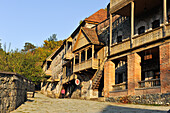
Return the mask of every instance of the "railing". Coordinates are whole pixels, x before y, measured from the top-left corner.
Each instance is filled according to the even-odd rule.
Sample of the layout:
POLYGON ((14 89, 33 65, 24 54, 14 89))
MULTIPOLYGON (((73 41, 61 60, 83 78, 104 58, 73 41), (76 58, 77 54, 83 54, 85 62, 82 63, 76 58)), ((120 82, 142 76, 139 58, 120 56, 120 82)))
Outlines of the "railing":
POLYGON ((130 40, 125 40, 127 41, 124 41, 120 43, 113 45, 112 44, 111 50, 111 54, 114 54, 125 51, 126 50, 130 49, 130 40))
POLYGON ((154 41, 155 41, 159 39, 163 38, 163 27, 158 27, 160 28, 157 28, 147 32, 135 37, 133 37, 133 47, 137 47, 144 44, 154 41))
POLYGON ((72 67, 74 68, 73 72, 77 72, 80 71, 91 68, 96 69, 98 68, 98 60, 94 58, 92 59, 90 59, 86 61, 82 62, 78 64, 76 64, 72 67))
POLYGON ((166 30, 165 33, 166 31, 166 36, 170 36, 170 24, 167 24, 166 26, 166 30))
MULTIPOLYGON (((137 36, 133 37, 133 45, 132 43, 133 47, 131 48, 134 48, 145 44, 150 43, 152 42, 163 38, 163 27, 158 27, 160 28, 157 28, 142 34, 137 36)), ((130 42, 129 38, 128 40, 127 38, 125 41, 118 43, 112 45, 111 48, 111 55, 115 54, 131 49, 130 42)), ((170 35, 170 31, 169 28, 170 30, 170 25, 167 25, 167 29, 166 34, 169 35, 170 35)))
POLYGON ((138 82, 139 84, 139 88, 145 88, 157 86, 160 86, 160 79, 149 79, 151 80, 146 80, 138 82))
POLYGON ((113 89, 113 91, 126 90, 127 88, 127 83, 125 82, 126 83, 115 84, 117 85, 112 85, 113 89))

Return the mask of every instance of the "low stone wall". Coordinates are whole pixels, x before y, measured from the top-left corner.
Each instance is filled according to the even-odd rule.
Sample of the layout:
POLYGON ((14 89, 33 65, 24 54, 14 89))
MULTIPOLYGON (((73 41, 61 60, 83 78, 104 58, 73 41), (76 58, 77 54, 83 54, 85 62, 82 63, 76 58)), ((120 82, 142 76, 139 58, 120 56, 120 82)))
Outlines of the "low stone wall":
POLYGON ((135 96, 130 96, 116 97, 112 97, 106 98, 105 102, 106 101, 108 102, 123 103, 138 104, 153 105, 170 105, 170 93, 166 93, 164 94, 150 94, 135 96))
POLYGON ((1 113, 4 113, 9 112, 14 110, 19 106, 24 103, 27 99, 27 92, 34 92, 35 90, 35 85, 30 81, 26 78, 18 74, 14 73, 4 72, 0 72, 0 109, 1 113))

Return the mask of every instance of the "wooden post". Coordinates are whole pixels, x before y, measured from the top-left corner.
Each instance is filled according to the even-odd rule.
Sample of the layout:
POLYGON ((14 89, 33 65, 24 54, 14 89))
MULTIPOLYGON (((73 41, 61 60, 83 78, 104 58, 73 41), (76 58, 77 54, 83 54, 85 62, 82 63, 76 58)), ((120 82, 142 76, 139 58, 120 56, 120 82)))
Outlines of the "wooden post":
POLYGON ((167 0, 163 0, 163 5, 164 17, 164 26, 167 22, 167 0))
POLYGON ((75 55, 77 54, 74 54, 73 65, 75 65, 75 55))
POLYGON ((92 45, 92 60, 94 57, 94 45, 92 45))
POLYGON ((85 49, 85 61, 87 61, 87 49, 85 49))
POLYGON ((166 25, 168 21, 167 20, 167 0, 163 0, 163 17, 164 29, 163 33, 165 33, 162 35, 166 36, 166 25))
POLYGON ((71 73, 73 73, 73 69, 72 62, 71 60, 71 73))
POLYGON ((113 22, 112 18, 112 14, 110 14, 110 36, 109 49, 109 53, 110 53, 112 42, 112 20, 113 22))
POLYGON ((81 52, 79 52, 79 65, 81 62, 81 52))
POLYGON ((131 40, 130 38, 131 42, 131 47, 133 43, 132 39, 134 35, 134 2, 131 2, 131 40))

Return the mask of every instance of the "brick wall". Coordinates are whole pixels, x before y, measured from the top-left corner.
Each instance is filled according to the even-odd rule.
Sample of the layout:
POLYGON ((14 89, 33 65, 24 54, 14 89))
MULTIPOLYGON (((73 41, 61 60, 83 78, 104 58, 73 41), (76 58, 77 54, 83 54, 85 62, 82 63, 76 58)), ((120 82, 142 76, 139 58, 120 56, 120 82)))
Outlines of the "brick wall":
POLYGON ((159 47, 160 61, 160 73, 161 89, 161 93, 170 93, 170 43, 165 43, 167 44, 164 44, 159 47))
POLYGON ((128 74, 128 95, 134 95, 135 93, 135 88, 138 88, 138 81, 141 81, 141 67, 140 65, 141 61, 141 57, 136 53, 132 53, 134 54, 131 54, 127 56, 128 74))
POLYGON ((109 95, 110 97, 109 92, 112 91, 113 87, 112 89, 112 85, 115 85, 115 64, 111 61, 107 61, 104 66, 104 95, 105 97, 109 97, 109 95))

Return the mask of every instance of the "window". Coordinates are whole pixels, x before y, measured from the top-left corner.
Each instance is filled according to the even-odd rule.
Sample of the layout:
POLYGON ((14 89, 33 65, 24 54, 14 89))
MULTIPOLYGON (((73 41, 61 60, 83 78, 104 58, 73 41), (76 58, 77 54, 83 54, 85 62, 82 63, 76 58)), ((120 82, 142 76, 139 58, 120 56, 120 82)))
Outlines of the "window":
POLYGON ((79 62, 79 55, 76 55, 75 58, 75 64, 78 64, 79 62))
POLYGON ((160 27, 160 20, 154 20, 156 21, 152 22, 152 29, 154 29, 160 27))
POLYGON ((145 26, 141 26, 143 27, 138 28, 138 34, 146 33, 145 32, 145 26))
POLYGON ((81 54, 81 62, 85 61, 85 51, 82 51, 81 54))
POLYGON ((118 44, 120 42, 122 42, 122 36, 118 36, 117 39, 118 44))

